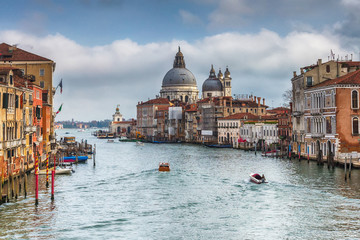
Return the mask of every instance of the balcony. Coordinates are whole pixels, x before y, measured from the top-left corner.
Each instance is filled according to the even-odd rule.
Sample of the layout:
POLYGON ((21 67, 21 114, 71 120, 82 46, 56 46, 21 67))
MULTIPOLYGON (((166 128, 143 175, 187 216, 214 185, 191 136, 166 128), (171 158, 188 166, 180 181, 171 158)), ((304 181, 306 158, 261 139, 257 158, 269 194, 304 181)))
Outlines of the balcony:
POLYGON ((321 115, 322 111, 323 110, 318 108, 316 109, 311 109, 310 111, 311 115, 316 116, 317 115, 321 115))
POLYGON ((311 133, 311 137, 314 138, 323 138, 325 135, 326 134, 320 133, 311 133))
POLYGON ((299 117, 304 114, 302 111, 295 111, 291 113, 293 114, 292 115, 295 117, 299 117))
POLYGON ((22 145, 26 145, 26 139, 22 139, 21 142, 22 145))

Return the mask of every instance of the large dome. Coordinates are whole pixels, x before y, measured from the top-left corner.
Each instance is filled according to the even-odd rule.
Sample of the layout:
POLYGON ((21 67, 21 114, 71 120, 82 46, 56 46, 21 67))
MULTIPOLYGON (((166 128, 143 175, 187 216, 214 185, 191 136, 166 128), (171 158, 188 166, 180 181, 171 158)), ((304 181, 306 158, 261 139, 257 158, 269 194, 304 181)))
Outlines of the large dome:
POLYGON ((167 72, 163 79, 162 86, 162 87, 175 86, 180 86, 178 85, 185 86, 192 86, 196 87, 197 86, 195 77, 194 76, 188 69, 184 68, 180 68, 174 67, 176 68, 173 68, 167 72))

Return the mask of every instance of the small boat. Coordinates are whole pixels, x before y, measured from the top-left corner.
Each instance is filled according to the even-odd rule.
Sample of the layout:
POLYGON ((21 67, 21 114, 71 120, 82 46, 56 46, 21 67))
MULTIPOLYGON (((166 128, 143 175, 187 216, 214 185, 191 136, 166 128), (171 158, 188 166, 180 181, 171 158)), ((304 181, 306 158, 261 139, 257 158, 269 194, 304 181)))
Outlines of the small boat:
POLYGON ((67 156, 69 157, 64 157, 63 160, 63 162, 74 162, 72 163, 78 162, 78 163, 82 162, 86 162, 88 158, 88 156, 78 156, 76 160, 76 156, 67 156))
POLYGON ((266 180, 263 174, 261 177, 260 174, 255 173, 251 173, 250 176, 250 181, 257 184, 266 183, 266 180))
POLYGON ((144 143, 142 142, 137 141, 136 144, 138 146, 144 146, 144 143))
POLYGON ((159 171, 170 171, 170 168, 169 163, 166 163, 162 162, 160 163, 159 164, 159 171))
POLYGON ((112 139, 108 139, 107 142, 110 143, 114 143, 114 140, 112 139))
MULTIPOLYGON (((55 170, 55 175, 61 175, 70 174, 72 173, 72 169, 70 168, 66 168, 56 167, 55 170)), ((39 170, 38 174, 41 175, 46 175, 46 169, 41 169, 43 170, 39 170)), ((48 170, 48 174, 51 175, 53 168, 51 168, 48 170)))

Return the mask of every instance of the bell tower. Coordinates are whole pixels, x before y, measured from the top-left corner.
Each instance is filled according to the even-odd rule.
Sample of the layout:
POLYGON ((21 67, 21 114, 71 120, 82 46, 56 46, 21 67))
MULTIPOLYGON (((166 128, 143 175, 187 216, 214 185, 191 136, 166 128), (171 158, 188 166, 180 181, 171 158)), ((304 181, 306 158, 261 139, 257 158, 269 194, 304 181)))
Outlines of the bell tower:
POLYGON ((232 78, 230 76, 230 70, 229 72, 228 67, 226 67, 225 76, 223 79, 224 95, 225 96, 231 96, 232 93, 231 88, 231 82, 232 78))

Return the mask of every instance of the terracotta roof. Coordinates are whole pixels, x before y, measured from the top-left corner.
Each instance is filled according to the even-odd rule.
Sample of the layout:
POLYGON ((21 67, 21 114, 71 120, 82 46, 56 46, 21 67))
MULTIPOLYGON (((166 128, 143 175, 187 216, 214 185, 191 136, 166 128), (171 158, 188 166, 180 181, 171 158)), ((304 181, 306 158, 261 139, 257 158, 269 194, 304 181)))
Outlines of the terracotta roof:
POLYGON ((349 67, 353 67, 360 66, 360 61, 347 61, 345 62, 341 62, 339 63, 344 64, 348 66, 349 67))
POLYGON ((196 102, 199 103, 206 103, 210 101, 210 99, 209 98, 206 98, 202 99, 196 102))
POLYGON ((185 109, 186 112, 196 112, 198 108, 197 105, 198 104, 190 104, 186 106, 185 109))
POLYGON ((220 118, 220 120, 228 120, 245 119, 256 119, 259 117, 250 113, 236 113, 238 114, 234 114, 223 118, 220 118))
POLYGON ((5 43, 1 43, 0 46, 0 60, 7 61, 51 61, 51 60, 32 53, 30 53, 26 51, 16 47, 14 47, 10 45, 5 43))
POLYGON ((333 85, 340 84, 360 84, 360 70, 358 70, 353 72, 352 72, 338 78, 328 80, 314 86, 309 89, 315 89, 321 87, 333 85))
POLYGON ((277 107, 279 108, 270 109, 272 110, 267 110, 267 113, 275 114, 279 114, 288 113, 290 112, 290 109, 289 108, 281 107, 277 107))
POLYGON ((169 104, 170 106, 170 101, 166 98, 155 98, 157 99, 153 99, 149 100, 146 102, 139 103, 138 105, 153 104, 169 104))

